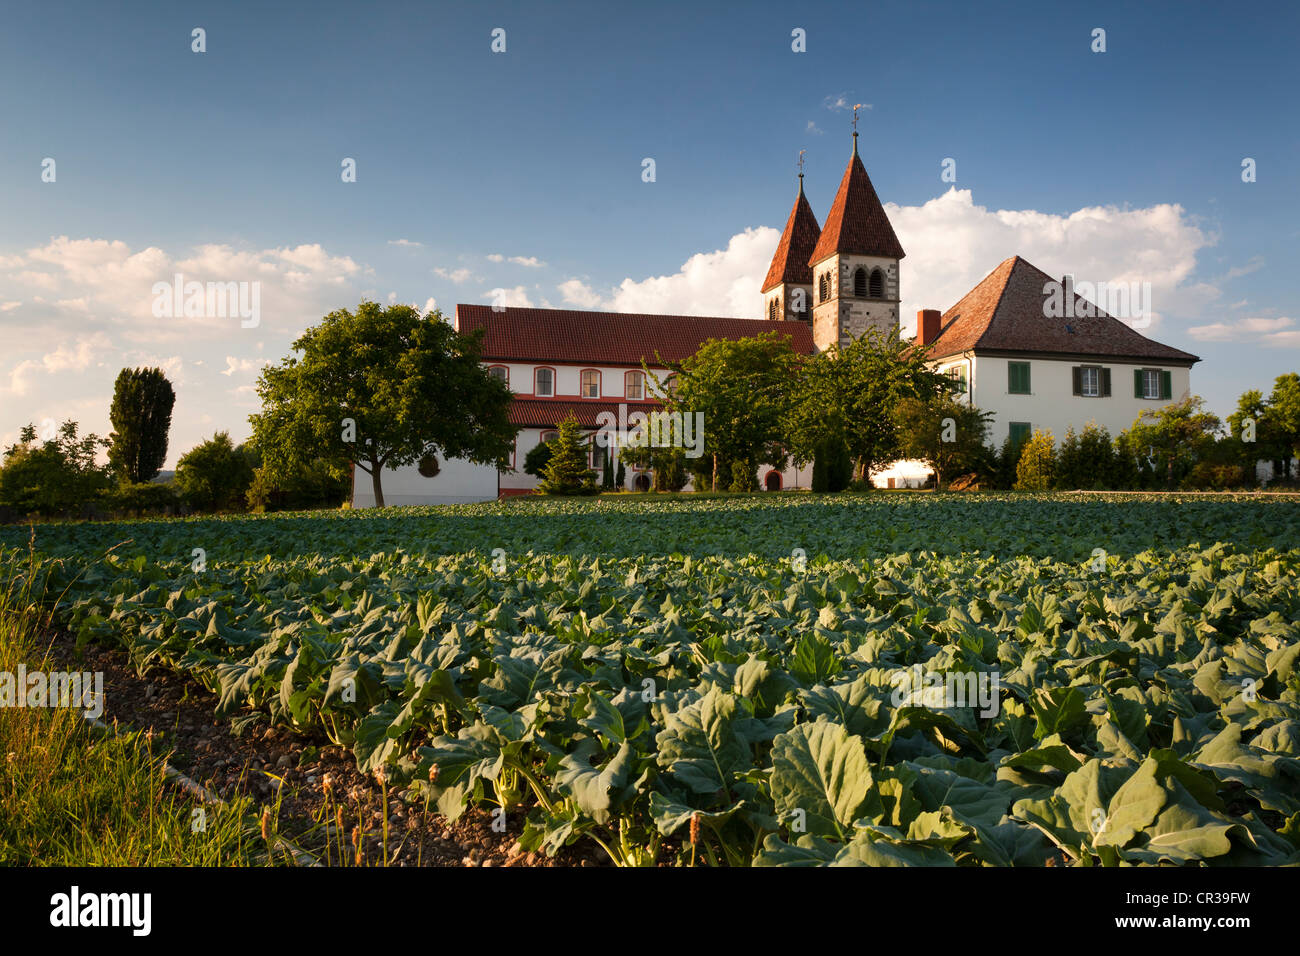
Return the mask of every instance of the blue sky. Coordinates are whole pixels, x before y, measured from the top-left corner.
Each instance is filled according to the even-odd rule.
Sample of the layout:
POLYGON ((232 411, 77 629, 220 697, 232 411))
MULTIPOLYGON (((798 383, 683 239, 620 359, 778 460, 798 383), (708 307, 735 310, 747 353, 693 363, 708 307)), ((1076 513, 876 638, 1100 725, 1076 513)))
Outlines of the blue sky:
POLYGON ((0 36, 0 93, 6 134, 0 142, 0 333, 0 441, 11 442, 24 422, 73 417, 104 433, 113 376, 124 364, 162 363, 179 381, 170 460, 219 427, 246 438, 257 369, 327 311, 369 297, 443 307, 504 295, 506 302, 759 316, 757 283, 792 203, 797 150, 807 149, 807 195, 823 220, 849 154, 850 105, 861 102, 861 155, 903 242, 904 315, 923 307, 946 308, 1005 257, 1020 253, 1053 274, 1071 270, 1079 280, 1149 279, 1158 320, 1145 334, 1202 355, 1192 385, 1222 415, 1242 391, 1300 367, 1300 312, 1293 283, 1300 242, 1295 37, 1300 30, 1300 5, 1258 4, 1242 15, 1211 4, 359 4, 50 4, 6 10, 0 36), (179 270, 199 280, 262 282, 260 327, 152 317, 149 286, 179 270), (340 181, 342 158, 356 159, 357 182, 340 181), (1257 182, 1241 182, 1242 158, 1257 160, 1257 182), (807 31, 807 53, 791 51, 792 29, 807 31), (206 53, 191 52, 192 28, 206 30, 206 53), (940 181, 943 159, 956 159, 956 183, 940 181), (491 52, 491 30, 506 30, 506 52, 491 52), (41 182, 43 158, 56 160, 56 182, 41 182), (1096 27, 1106 29, 1106 53, 1090 50, 1096 27), (642 182, 642 158, 655 159, 656 181, 642 182))

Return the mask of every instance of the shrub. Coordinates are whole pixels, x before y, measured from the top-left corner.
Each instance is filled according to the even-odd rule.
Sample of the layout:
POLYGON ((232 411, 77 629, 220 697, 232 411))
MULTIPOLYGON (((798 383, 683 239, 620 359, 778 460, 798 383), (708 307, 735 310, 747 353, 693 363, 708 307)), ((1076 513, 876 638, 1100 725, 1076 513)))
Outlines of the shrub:
POLYGON ((1051 488, 1055 478, 1057 465, 1054 439, 1050 431, 1036 430, 1021 451, 1016 468, 1015 490, 1043 491, 1051 488))
POLYGON ((227 432, 223 431, 192 449, 179 459, 175 479, 177 489, 189 504, 198 510, 223 510, 244 504, 247 492, 253 480, 253 468, 245 451, 234 446, 227 432))
POLYGON ((553 440, 552 456, 544 470, 540 489, 545 495, 584 495, 596 493, 595 474, 587 465, 587 453, 579 425, 571 414, 559 427, 558 436, 553 440))

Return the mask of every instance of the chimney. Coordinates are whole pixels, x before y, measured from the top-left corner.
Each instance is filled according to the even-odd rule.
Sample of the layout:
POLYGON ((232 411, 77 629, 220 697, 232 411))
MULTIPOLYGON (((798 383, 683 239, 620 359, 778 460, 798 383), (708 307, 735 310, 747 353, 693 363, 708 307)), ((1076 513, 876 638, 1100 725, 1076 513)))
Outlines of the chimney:
POLYGON ((938 337, 941 323, 941 314, 938 310, 929 309, 917 311, 916 344, 922 346, 929 345, 938 337))

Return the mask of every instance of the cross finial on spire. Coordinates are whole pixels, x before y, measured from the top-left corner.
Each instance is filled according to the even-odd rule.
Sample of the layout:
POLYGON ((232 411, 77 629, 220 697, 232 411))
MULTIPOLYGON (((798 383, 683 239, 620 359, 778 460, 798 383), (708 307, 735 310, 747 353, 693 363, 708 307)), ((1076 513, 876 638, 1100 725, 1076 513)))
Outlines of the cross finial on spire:
POLYGON ((797 162, 799 185, 799 191, 801 195, 803 192, 803 184, 805 159, 804 158, 807 149, 801 149, 799 152, 799 158, 797 162))
POLYGON ((855 104, 853 107, 853 118, 852 122, 853 130, 853 154, 857 156, 858 120, 858 109, 869 106, 866 104, 855 104))

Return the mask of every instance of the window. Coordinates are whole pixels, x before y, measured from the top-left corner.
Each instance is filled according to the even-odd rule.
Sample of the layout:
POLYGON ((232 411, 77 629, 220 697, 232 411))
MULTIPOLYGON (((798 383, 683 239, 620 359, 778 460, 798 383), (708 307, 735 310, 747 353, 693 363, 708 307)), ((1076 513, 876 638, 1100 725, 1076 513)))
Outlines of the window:
POLYGON ((870 278, 868 295, 872 298, 883 298, 884 294, 884 287, 883 289, 884 277, 882 271, 877 268, 872 271, 870 278))
POLYGON ((825 302, 829 297, 829 281, 828 274, 823 273, 819 280, 819 302, 825 302))
POLYGON ((1013 446, 1019 446, 1031 436, 1031 424, 1024 422, 1009 422, 1009 436, 1013 446))
POLYGON ((538 396, 554 396, 554 378, 555 374, 554 369, 542 367, 535 370, 535 383, 534 394, 538 396))
POLYGON ((777 317, 777 300, 774 298, 769 301, 768 319, 773 322, 777 317))
POLYGON ((1142 399, 1155 400, 1170 399, 1172 395, 1172 375, 1170 371, 1155 369, 1137 369, 1135 373, 1135 397, 1142 399))
POLYGON ((592 469, 598 472, 602 472, 604 468, 608 449, 592 442, 590 459, 592 469))
POLYGON ((807 320, 807 299, 810 293, 801 288, 796 288, 793 292, 793 298, 790 304, 790 309, 791 313, 796 319, 803 320, 807 320))
POLYGON ((508 384, 509 379, 508 368, 504 366, 491 366, 488 370, 492 377, 508 384))
POLYGON ((625 376, 625 397, 629 399, 640 400, 644 398, 644 373, 637 371, 628 371, 625 376))
POLYGON ((1008 383, 1008 392, 1012 394, 1030 394, 1031 390, 1030 369, 1030 362, 1008 362, 1008 369, 1009 376, 1008 383))
POLYGON ((950 367, 944 370, 944 374, 957 383, 959 393, 965 393, 968 391, 967 378, 967 370, 965 364, 958 364, 950 367))
POLYGON ((581 373, 581 391, 580 393, 583 398, 600 398, 601 373, 593 369, 584 369, 581 373))
POLYGON ((854 295, 858 297, 866 297, 868 289, 866 270, 860 267, 855 270, 853 279, 854 295))
POLYGON ((554 430, 550 430, 541 432, 540 443, 545 443, 553 440, 558 437, 558 432, 554 430))
POLYGON ((1109 397, 1111 392, 1110 369, 1096 366, 1080 366, 1072 368, 1073 394, 1085 397, 1109 397))

